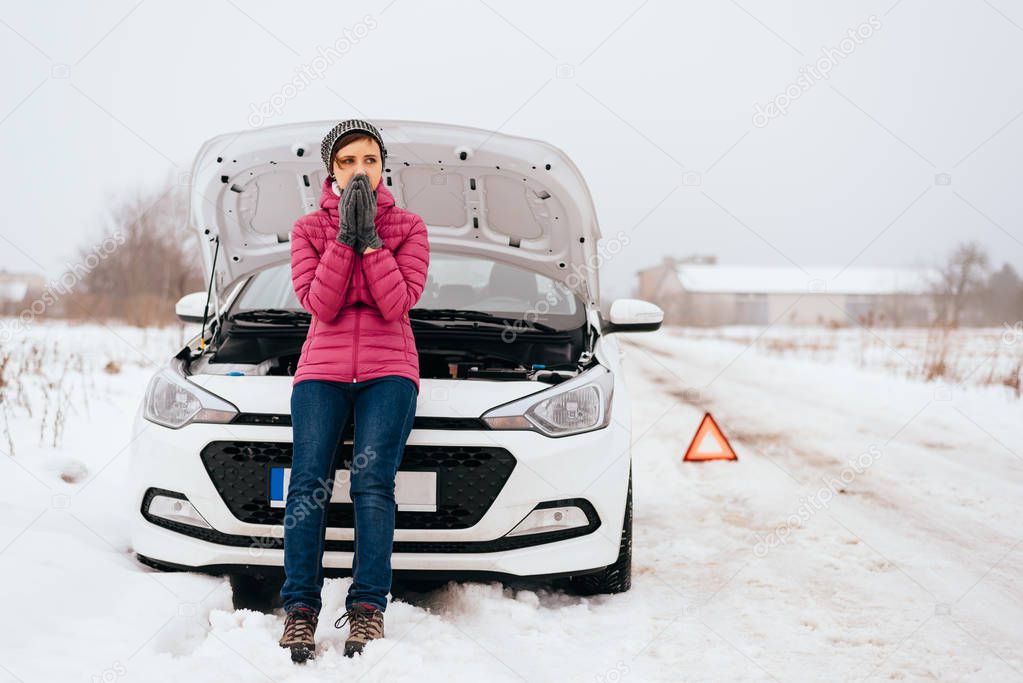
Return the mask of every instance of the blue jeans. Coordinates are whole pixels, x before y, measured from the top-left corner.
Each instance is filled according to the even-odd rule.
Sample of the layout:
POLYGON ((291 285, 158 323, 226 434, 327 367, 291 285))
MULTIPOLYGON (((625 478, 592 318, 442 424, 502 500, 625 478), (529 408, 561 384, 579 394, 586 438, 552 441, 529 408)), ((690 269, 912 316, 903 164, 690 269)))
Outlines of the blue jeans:
POLYGON ((326 527, 326 511, 341 450, 341 437, 353 408, 355 415, 355 433, 352 460, 346 464, 350 472, 350 491, 355 513, 355 549, 352 567, 353 580, 345 602, 349 610, 355 602, 365 602, 385 611, 392 578, 391 557, 397 507, 394 494, 396 474, 413 424, 418 393, 415 383, 407 377, 391 375, 356 383, 309 379, 295 384, 292 391, 293 458, 285 505, 284 560, 286 579, 280 592, 285 611, 301 605, 320 613, 324 575, 322 562, 326 527))

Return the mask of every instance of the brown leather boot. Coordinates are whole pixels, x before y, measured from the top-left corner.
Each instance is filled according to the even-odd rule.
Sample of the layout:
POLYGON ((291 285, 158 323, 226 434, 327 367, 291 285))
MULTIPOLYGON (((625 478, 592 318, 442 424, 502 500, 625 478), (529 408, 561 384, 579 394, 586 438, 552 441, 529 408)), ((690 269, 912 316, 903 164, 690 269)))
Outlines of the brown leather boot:
POLYGON ((284 632, 279 641, 279 646, 290 648, 292 661, 298 663, 304 663, 307 659, 315 659, 315 643, 314 636, 318 621, 318 615, 312 610, 306 607, 297 607, 288 612, 285 622, 284 632))
POLYGON ((344 655, 351 658, 357 653, 361 653, 366 643, 374 639, 384 637, 384 617, 383 612, 374 606, 367 603, 356 603, 335 622, 335 627, 340 629, 345 622, 349 623, 350 631, 345 643, 344 655))

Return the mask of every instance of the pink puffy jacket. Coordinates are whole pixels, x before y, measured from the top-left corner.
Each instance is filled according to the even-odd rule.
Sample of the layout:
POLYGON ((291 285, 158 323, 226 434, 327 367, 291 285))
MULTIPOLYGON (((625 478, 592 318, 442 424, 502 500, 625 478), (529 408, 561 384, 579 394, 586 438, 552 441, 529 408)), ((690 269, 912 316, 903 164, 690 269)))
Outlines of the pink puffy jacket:
POLYGON ((292 385, 306 379, 321 379, 344 382, 364 381, 386 375, 408 376, 419 389, 419 360, 408 312, 419 299, 425 286, 429 261, 429 248, 426 225, 420 216, 398 207, 383 178, 376 188, 377 206, 375 225, 384 247, 363 255, 335 240, 339 227, 338 205, 341 197, 334 192, 329 177, 324 180, 320 202, 321 209, 302 216, 295 222, 291 237, 291 262, 293 286, 303 308, 311 313, 311 322, 292 385))

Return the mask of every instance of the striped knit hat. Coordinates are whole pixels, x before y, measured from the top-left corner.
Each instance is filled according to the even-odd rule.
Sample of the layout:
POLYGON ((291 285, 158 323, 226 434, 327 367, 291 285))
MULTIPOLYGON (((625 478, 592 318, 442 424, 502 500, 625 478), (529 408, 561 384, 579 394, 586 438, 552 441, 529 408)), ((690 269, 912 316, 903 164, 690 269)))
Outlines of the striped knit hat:
POLYGON ((352 133, 362 133, 370 135, 378 142, 381 153, 381 164, 386 160, 387 152, 380 133, 375 126, 365 120, 355 119, 347 119, 334 126, 324 137, 321 144, 321 155, 329 176, 333 178, 332 160, 337 150, 341 145, 342 139, 352 133))

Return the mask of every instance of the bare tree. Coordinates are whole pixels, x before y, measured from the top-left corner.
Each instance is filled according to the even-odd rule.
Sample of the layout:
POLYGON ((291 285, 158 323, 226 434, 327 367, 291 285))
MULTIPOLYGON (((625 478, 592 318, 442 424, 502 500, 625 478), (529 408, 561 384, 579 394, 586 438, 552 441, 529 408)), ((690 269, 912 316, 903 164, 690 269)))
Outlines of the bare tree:
POLYGON ((79 279, 65 305, 65 313, 71 317, 95 317, 120 320, 138 326, 161 325, 175 321, 173 305, 182 295, 203 289, 201 258, 197 250, 198 240, 188 228, 188 188, 169 178, 162 186, 153 191, 135 191, 114 201, 98 239, 79 247, 77 259, 79 265, 89 265, 79 269, 79 279))
POLYGON ((953 327, 957 327, 968 304, 976 300, 986 285, 989 263, 987 255, 977 242, 961 243, 950 255, 944 264, 939 268, 931 289, 935 302, 939 323, 953 327))
POLYGON ((984 306, 985 314, 985 323, 997 325, 1006 324, 1012 325, 1023 318, 1023 282, 1010 264, 1004 263, 1001 269, 992 273, 987 283, 984 306))

